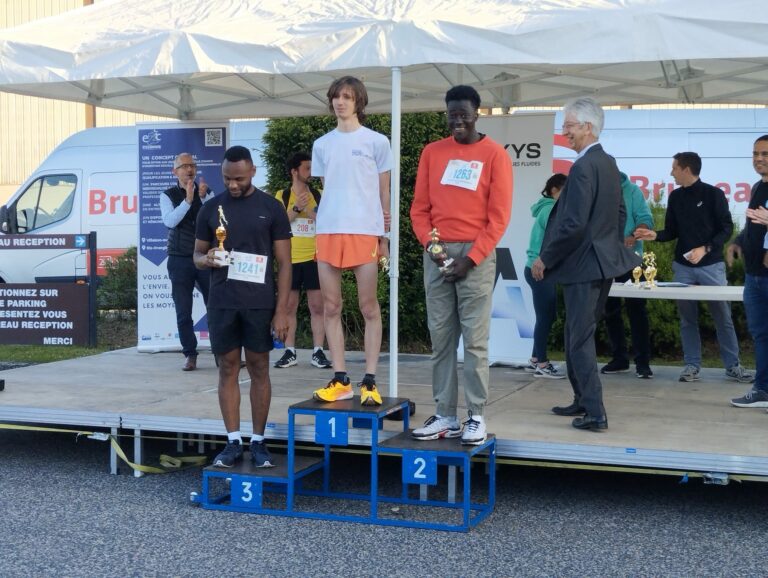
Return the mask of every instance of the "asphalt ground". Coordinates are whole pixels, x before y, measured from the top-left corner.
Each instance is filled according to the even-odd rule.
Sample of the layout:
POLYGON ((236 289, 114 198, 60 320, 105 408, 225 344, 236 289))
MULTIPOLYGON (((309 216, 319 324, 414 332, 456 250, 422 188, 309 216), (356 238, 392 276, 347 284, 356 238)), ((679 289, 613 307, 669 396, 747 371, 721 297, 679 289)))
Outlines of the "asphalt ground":
MULTIPOLYGON (((694 478, 686 484, 673 477, 501 465, 497 480, 497 504, 493 515, 468 534, 204 510, 190 503, 189 494, 202 488, 200 468, 134 479, 130 474, 108 475, 108 444, 67 434, 36 433, 0 430, 0 577, 26 577, 239 576, 633 576, 766 576, 768 572, 768 485, 756 482, 711 487, 694 478)), ((335 470, 353 474, 338 481, 342 490, 366 484, 367 456, 342 454, 334 464, 335 470)), ((391 457, 383 462, 382 486, 397 484, 400 464, 391 457)), ((147 442, 147 458, 175 451, 175 443, 147 442)), ((359 508, 361 504, 333 501, 336 511, 359 508)), ((483 483, 482 465, 473 467, 477 488, 483 483)))

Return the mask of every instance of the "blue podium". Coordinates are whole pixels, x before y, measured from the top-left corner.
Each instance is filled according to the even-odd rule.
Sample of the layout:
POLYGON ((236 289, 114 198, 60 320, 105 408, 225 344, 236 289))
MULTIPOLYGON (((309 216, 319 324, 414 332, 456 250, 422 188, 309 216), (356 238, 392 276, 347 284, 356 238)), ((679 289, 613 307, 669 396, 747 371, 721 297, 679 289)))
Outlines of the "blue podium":
MULTIPOLYGON (((491 433, 482 445, 462 446, 459 439, 419 441, 412 438, 408 429, 409 400, 405 398, 384 398, 381 406, 361 406, 359 397, 329 404, 310 400, 291 405, 288 411, 287 456, 275 455, 276 468, 254 469, 246 452, 243 462, 230 469, 211 466, 204 469, 201 494, 192 493, 192 501, 205 508, 274 515, 385 525, 456 531, 467 531, 485 519, 493 509, 495 501, 495 437, 491 433), (333 486, 332 448, 349 446, 350 433, 355 430, 370 432, 369 492, 359 493, 338 490, 333 486), (452 475, 458 467, 463 471, 462 495, 459 500, 451 491, 446 499, 426 499, 426 488, 440 486, 439 466, 447 466, 452 475), (381 455, 399 458, 402 462, 401 487, 398 495, 385 495, 380 488, 379 470, 381 455), (322 448, 322 457, 297 454, 295 436, 297 416, 313 416, 315 443, 322 448), (471 464, 475 457, 487 461, 487 491, 484 500, 472 502, 471 464), (397 412, 402 416, 402 432, 381 441, 384 417, 397 412), (359 504, 363 507, 348 507, 343 504, 359 504), (413 496, 415 486, 420 492, 418 497, 413 496)), ((361 472, 342 472, 339 476, 354 477, 357 482, 361 472)))

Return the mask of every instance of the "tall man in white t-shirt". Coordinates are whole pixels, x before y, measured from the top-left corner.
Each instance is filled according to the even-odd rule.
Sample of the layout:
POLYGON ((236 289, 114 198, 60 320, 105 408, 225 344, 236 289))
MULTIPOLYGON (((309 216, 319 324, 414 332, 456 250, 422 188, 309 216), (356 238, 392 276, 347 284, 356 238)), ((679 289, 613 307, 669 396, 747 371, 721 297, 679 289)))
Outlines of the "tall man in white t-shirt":
POLYGON ((392 165, 392 155, 388 138, 363 126, 368 98, 364 84, 356 78, 347 75, 332 82, 327 94, 330 110, 337 117, 337 128, 314 141, 311 166, 313 175, 323 180, 323 199, 317 213, 316 234, 318 270, 324 305, 326 336, 333 361, 334 375, 328 385, 313 392, 315 400, 330 402, 353 398, 353 391, 345 366, 345 340, 341 317, 343 305, 341 286, 342 271, 349 268, 354 272, 357 284, 359 307, 365 321, 364 345, 366 368, 361 384, 361 404, 366 405, 379 405, 383 402, 376 387, 375 378, 382 337, 381 313, 377 297, 378 263, 380 256, 388 256, 388 236, 384 236, 390 221, 390 172, 392 165))

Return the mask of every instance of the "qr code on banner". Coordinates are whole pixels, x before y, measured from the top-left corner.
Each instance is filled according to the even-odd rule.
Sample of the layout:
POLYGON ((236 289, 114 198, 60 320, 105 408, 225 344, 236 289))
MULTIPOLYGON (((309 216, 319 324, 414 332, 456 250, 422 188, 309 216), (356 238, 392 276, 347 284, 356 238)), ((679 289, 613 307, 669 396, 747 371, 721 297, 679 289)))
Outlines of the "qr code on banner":
POLYGON ((222 129, 205 129, 205 147, 218 146, 223 146, 223 133, 222 129))

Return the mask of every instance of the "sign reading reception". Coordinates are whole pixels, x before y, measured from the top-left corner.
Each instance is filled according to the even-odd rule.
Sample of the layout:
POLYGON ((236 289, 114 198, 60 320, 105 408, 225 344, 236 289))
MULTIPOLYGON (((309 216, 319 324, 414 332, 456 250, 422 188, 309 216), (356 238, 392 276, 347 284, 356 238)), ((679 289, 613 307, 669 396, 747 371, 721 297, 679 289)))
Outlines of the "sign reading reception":
MULTIPOLYGON (((191 154, 197 166, 197 183, 203 178, 210 190, 209 194, 218 194, 224 190, 221 174, 221 163, 228 144, 229 124, 177 123, 153 123, 137 125, 138 155, 139 224, 138 253, 138 350, 148 352, 180 350, 174 305, 166 266, 168 230, 161 220, 160 195, 178 182, 172 171, 175 157, 182 152, 191 154)), ((202 297, 196 289, 194 295, 193 318, 194 327, 200 345, 209 346, 206 313, 202 297)))

